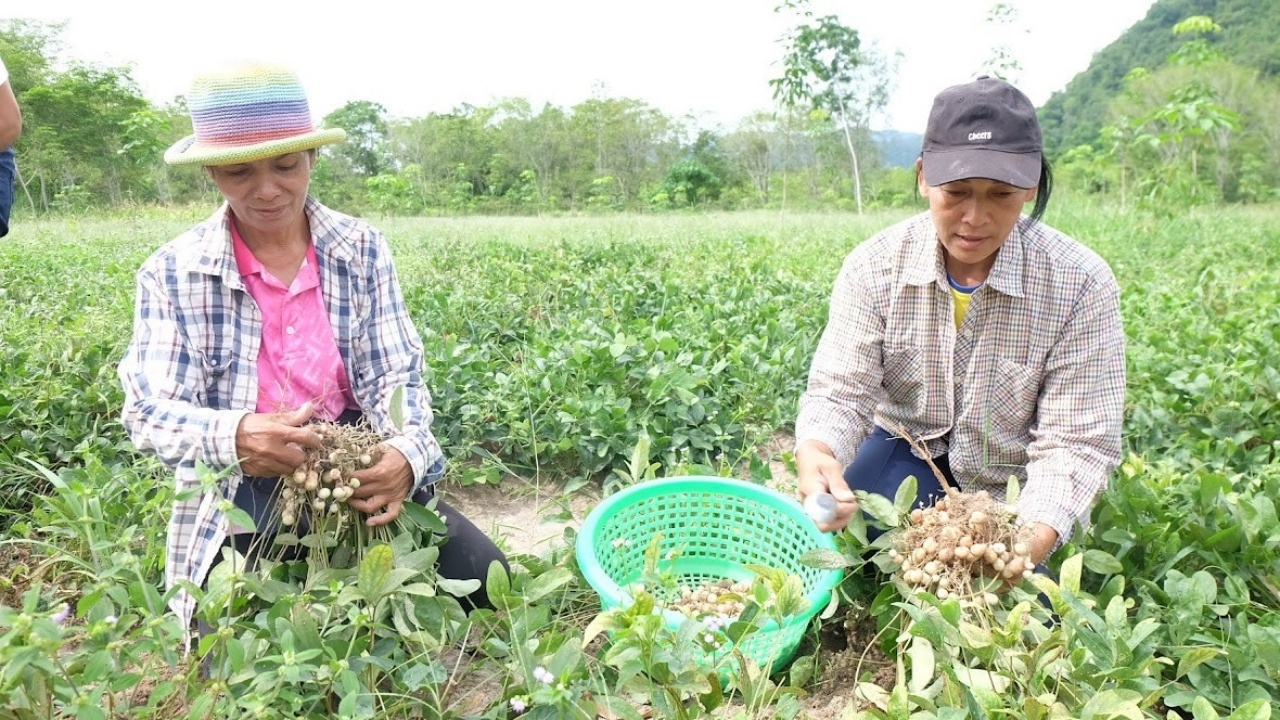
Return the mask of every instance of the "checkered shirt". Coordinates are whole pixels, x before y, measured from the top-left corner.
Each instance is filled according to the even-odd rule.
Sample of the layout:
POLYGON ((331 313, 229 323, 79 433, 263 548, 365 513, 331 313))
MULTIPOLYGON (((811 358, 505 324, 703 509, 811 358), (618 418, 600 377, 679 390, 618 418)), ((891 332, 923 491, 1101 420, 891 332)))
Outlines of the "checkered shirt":
MULTIPOLYGON (((175 472, 177 495, 168 524, 166 584, 200 586, 228 532, 225 510, 240 481, 236 451, 236 431, 242 418, 256 407, 257 360, 262 337, 262 315, 246 289, 234 259, 228 208, 225 204, 206 221, 161 247, 137 271, 133 337, 118 370, 126 396, 121 419, 138 449, 154 453, 175 472)), ((421 488, 440 479, 444 456, 431 430, 430 395, 422 379, 423 354, 421 341, 408 313, 385 237, 366 223, 330 210, 309 197, 304 206, 316 250, 324 301, 353 394, 374 429, 393 438, 386 443, 405 455, 421 488), (391 413, 393 392, 404 386, 402 427, 396 430, 391 413)), ((170 602, 187 628, 194 611, 195 599, 182 588, 170 602)))
POLYGON ((1126 363, 1118 286, 1109 267, 1097 254, 1054 229, 1024 217, 1000 249, 988 280, 975 292, 960 328, 956 328, 942 250, 930 215, 926 212, 889 228, 856 247, 845 259, 832 295, 828 321, 815 355, 796 424, 797 445, 811 439, 825 443, 846 468, 875 425, 922 440, 934 456, 946 453, 957 481, 964 490, 984 489, 1003 499, 1010 475, 1018 477, 1021 490, 1016 503, 1021 523, 1043 522, 1059 532, 1059 545, 1071 537, 1075 523, 1087 524, 1089 513, 1120 458, 1126 363))

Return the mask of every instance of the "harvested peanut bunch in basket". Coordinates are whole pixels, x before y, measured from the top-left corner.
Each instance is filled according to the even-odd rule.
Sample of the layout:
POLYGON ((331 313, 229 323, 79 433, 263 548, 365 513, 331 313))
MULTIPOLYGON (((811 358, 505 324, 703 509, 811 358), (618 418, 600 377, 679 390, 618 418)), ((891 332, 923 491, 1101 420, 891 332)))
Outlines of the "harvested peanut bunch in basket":
POLYGON ((708 616, 738 617, 745 609, 744 598, 751 592, 752 583, 748 581, 734 581, 726 579, 704 581, 696 587, 685 585, 680 587, 680 597, 668 604, 670 608, 692 618, 708 616))
POLYGON ((997 501, 987 491, 965 492, 950 489, 933 507, 912 509, 909 520, 896 545, 889 553, 890 559, 900 564, 898 575, 909 587, 934 593, 941 600, 954 596, 988 605, 995 605, 999 598, 990 591, 974 591, 972 581, 978 577, 991 577, 1013 585, 1031 577, 1034 567, 1024 529, 1015 524, 1016 513, 1013 506, 997 501))
POLYGON ((374 466, 381 457, 382 437, 365 424, 350 425, 331 422, 318 422, 309 427, 323 439, 320 447, 308 450, 305 462, 291 475, 284 476, 280 503, 281 523, 288 527, 295 526, 303 518, 318 518, 327 515, 338 516, 340 522, 347 520, 350 513, 346 503, 360 486, 360 481, 352 475, 355 471, 374 466))

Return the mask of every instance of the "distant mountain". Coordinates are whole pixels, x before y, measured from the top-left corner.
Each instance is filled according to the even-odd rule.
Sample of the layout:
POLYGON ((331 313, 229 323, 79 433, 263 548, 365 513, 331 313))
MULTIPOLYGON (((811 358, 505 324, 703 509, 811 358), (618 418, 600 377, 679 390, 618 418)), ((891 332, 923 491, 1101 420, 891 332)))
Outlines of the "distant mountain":
POLYGON ((883 164, 887 167, 912 167, 921 151, 923 136, 919 133, 905 132, 893 130, 872 131, 873 140, 879 148, 883 164))
POLYGON ((1224 28, 1223 32, 1210 39, 1231 60, 1241 65, 1257 68, 1263 76, 1280 77, 1280 0, 1159 0, 1149 10, 1145 18, 1135 24, 1113 43, 1094 55, 1088 68, 1070 81, 1064 90, 1053 94, 1039 110, 1046 149, 1052 156, 1075 146, 1092 142, 1108 120, 1106 113, 1109 102, 1121 90, 1124 76, 1136 66, 1153 70, 1165 64, 1167 57, 1187 39, 1177 37, 1171 32, 1174 25, 1192 15, 1207 15, 1224 28))

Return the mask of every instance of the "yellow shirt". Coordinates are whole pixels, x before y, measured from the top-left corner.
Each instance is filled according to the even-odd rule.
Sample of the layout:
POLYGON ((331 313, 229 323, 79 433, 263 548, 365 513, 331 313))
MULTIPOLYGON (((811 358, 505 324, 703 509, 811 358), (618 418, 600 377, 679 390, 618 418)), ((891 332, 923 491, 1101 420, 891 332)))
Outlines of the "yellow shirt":
POLYGON ((981 285, 982 283, 972 286, 964 286, 957 283, 948 276, 948 281, 953 295, 954 317, 956 329, 959 330, 969 306, 972 295, 981 285))

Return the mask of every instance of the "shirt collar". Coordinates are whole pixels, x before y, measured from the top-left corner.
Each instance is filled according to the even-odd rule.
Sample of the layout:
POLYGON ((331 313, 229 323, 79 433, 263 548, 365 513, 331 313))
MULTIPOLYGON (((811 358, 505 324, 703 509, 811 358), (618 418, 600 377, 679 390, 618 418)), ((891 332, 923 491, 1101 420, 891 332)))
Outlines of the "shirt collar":
POLYGON ((242 276, 246 276, 256 274, 261 275, 263 269, 262 265, 243 240, 234 224, 230 223, 229 229, 232 239, 234 256, 238 270, 242 276))
MULTIPOLYGON (((196 251, 185 269, 210 275, 219 276, 227 286, 241 290, 245 289, 236 260, 231 231, 231 214, 229 204, 225 202, 209 218, 194 230, 197 236, 196 251)), ((308 196, 304 206, 312 236, 312 245, 317 251, 317 263, 332 257, 337 260, 350 261, 354 256, 354 246, 346 231, 351 219, 328 210, 312 197, 308 196)))
MULTIPOLYGON (((944 289, 949 289, 942 245, 937 239, 936 230, 926 212, 923 221, 912 227, 921 234, 912 243, 915 247, 904 280, 911 285, 925 285, 935 281, 944 289)), ((1024 297, 1022 273, 1025 240, 1020 229, 1024 221, 1020 220, 1015 226, 997 254, 995 262, 985 284, 1004 294, 1016 297, 1024 297)))

